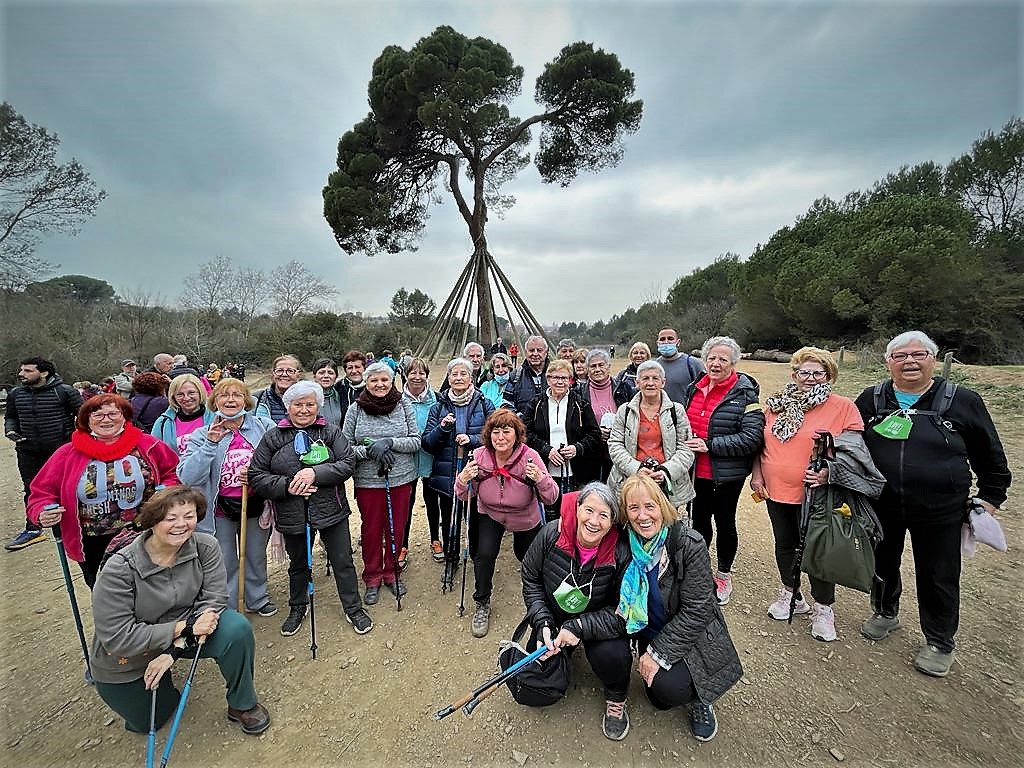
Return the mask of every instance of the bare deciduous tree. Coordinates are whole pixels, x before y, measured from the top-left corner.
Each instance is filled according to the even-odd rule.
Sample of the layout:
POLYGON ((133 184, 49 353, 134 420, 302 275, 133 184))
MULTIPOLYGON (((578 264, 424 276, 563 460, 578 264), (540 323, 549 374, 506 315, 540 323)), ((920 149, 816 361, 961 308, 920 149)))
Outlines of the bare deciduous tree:
POLYGON ((290 317, 295 315, 314 311, 320 307, 320 302, 335 297, 338 292, 333 286, 315 276, 305 265, 297 260, 293 260, 273 270, 269 277, 268 282, 275 315, 283 317, 290 317))

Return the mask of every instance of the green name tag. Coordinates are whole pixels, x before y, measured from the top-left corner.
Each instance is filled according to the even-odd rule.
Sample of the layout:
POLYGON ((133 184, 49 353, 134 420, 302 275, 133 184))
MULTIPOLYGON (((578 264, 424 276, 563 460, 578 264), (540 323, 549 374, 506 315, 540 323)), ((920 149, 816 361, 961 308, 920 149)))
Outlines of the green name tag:
POLYGON ((319 464, 329 459, 329 453, 327 447, 320 441, 313 443, 308 452, 300 457, 301 463, 310 466, 319 464))
POLYGON ((913 421, 907 415, 900 411, 891 414, 878 424, 872 427, 875 432, 886 438, 896 440, 906 440, 910 435, 913 425, 913 421))

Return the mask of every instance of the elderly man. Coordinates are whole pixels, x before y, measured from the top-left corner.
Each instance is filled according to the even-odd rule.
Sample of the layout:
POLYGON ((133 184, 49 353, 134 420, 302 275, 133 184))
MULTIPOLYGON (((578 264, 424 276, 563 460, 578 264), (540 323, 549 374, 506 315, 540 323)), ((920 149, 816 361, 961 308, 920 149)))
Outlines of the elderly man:
POLYGON ((569 338, 564 338, 559 341, 556 353, 556 358, 563 359, 571 361, 576 349, 575 342, 569 338))
POLYGON ((954 637, 959 623, 960 547, 961 528, 972 484, 971 471, 977 476, 976 500, 991 513, 1005 500, 1011 478, 1002 445, 981 396, 933 375, 938 346, 921 331, 909 331, 895 337, 886 347, 885 360, 892 379, 864 390, 855 402, 865 422, 864 437, 876 465, 888 481, 876 506, 885 537, 876 548, 876 572, 882 581, 871 592, 873 616, 862 624, 861 634, 878 642, 901 627, 898 614, 902 587, 900 569, 906 533, 910 533, 916 578, 920 623, 926 642, 913 663, 921 673, 941 678, 949 674, 954 658, 954 637))
MULTIPOLYGON (((478 390, 486 380, 487 382, 489 372, 487 367, 483 364, 484 356, 484 350, 483 346, 476 342, 470 342, 465 345, 461 356, 470 361, 473 369, 472 374, 473 384, 478 390)), ((450 385, 446 377, 437 391, 444 392, 448 390, 450 385)))
POLYGON ((131 396, 133 389, 133 380, 137 372, 137 363, 131 359, 126 359, 122 361, 122 371, 118 374, 114 376, 115 393, 127 399, 131 396))
POLYGON ((159 353, 153 357, 153 364, 149 371, 158 373, 169 378, 169 374, 174 364, 174 357, 166 353, 159 353))
POLYGON ((692 382, 697 380, 705 373, 705 369, 699 358, 679 350, 680 338, 673 328, 663 328, 658 333, 657 348, 660 356, 657 360, 665 371, 665 385, 664 390, 675 403, 686 404, 688 390, 692 382))
POLYGON ((547 354, 548 344, 543 337, 535 335, 529 337, 525 344, 525 360, 521 368, 513 373, 506 384, 503 397, 505 406, 512 409, 521 416, 535 399, 544 392, 546 385, 544 378, 548 361, 547 354))

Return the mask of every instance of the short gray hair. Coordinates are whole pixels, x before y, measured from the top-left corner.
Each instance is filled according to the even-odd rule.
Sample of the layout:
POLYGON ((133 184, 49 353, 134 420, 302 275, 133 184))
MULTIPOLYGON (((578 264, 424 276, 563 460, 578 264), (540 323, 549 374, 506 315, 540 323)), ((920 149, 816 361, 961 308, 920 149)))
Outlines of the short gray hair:
POLYGON ((636 376, 638 380, 642 372, 646 370, 656 370, 662 379, 662 381, 666 379, 665 369, 660 363, 655 360, 646 360, 637 367, 636 376))
POLYGON ((281 397, 286 409, 293 403, 297 399, 314 394, 318 409, 322 409, 324 405, 324 394, 323 389, 318 382, 306 380, 301 380, 290 386, 281 397))
POLYGON ((450 373, 453 368, 460 365, 465 367, 471 377, 473 374, 473 367, 471 361, 464 357, 457 357, 448 362, 446 369, 446 376, 450 373))
POLYGON ((578 493, 576 501, 576 508, 579 509, 587 498, 591 495, 595 495, 605 503, 611 511, 613 522, 618 520, 618 500, 617 495, 607 484, 597 481, 591 481, 585 485, 578 493))
POLYGON ((387 373, 393 382, 395 375, 395 371, 386 363, 377 361, 366 367, 364 371, 364 380, 368 380, 369 376, 379 373, 387 373))
POLYGON ((558 348, 563 348, 570 347, 575 349, 576 345, 573 339, 569 338, 562 338, 558 343, 558 348))
POLYGON ((888 343, 885 350, 885 358, 888 359, 891 353, 896 349, 914 342, 919 342, 929 352, 933 355, 937 356, 939 349, 937 345, 928 335, 921 331, 917 330, 911 330, 899 334, 888 343))
POLYGON ((538 341, 542 343, 546 350, 548 346, 547 340, 543 336, 537 335, 530 335, 523 344, 524 348, 530 345, 530 343, 534 341, 538 341))
POLYGON ((587 355, 585 359, 585 363, 588 367, 593 359, 600 359, 609 364, 611 359, 609 354, 605 350, 599 349, 592 349, 587 355))
POLYGON ((493 367, 495 361, 499 360, 504 361, 511 369, 511 359, 507 354, 498 352, 492 355, 491 360, 491 366, 493 367))
POLYGON ((702 346, 700 357, 706 364, 708 355, 713 348, 717 346, 725 346, 729 348, 731 352, 730 356, 731 361, 734 365, 741 359, 742 351, 740 346, 733 338, 726 336, 715 336, 706 340, 702 346))
POLYGON ((468 355, 471 348, 478 347, 482 355, 484 351, 483 346, 476 342, 470 342, 465 345, 463 352, 463 356, 468 355))

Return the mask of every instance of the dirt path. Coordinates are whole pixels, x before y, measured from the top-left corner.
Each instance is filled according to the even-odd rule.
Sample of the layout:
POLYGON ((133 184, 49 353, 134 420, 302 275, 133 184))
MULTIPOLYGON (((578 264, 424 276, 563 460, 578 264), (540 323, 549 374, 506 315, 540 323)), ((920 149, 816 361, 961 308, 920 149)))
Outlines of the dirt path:
MULTIPOLYGON (((921 642, 911 569, 905 564, 904 630, 877 645, 863 639, 856 630, 869 611, 865 595, 840 588, 836 608, 839 642, 824 645, 811 638, 805 618, 788 625, 770 620, 764 612, 776 589, 771 533, 764 510, 743 498, 739 516, 741 540, 732 601, 724 611, 745 668, 745 678, 717 704, 720 735, 707 745, 691 739, 683 711, 658 712, 647 704, 635 675, 630 695, 632 730, 624 743, 607 742, 599 731, 603 703, 596 679, 578 658, 573 688, 563 702, 539 712, 515 706, 505 691, 498 692, 469 719, 459 713, 438 724, 433 711, 482 682, 494 670, 498 640, 509 633, 523 613, 517 568, 508 543, 497 564, 492 632, 480 641, 469 636, 469 617, 456 617, 457 596, 439 594, 440 567, 428 559, 426 525, 420 510, 413 527, 409 590, 400 615, 386 594, 372 612, 376 627, 367 636, 357 637, 343 619, 335 593, 325 585, 318 601, 318 660, 310 660, 308 621, 298 635, 283 639, 278 631, 283 615, 254 621, 258 645, 257 687, 275 722, 261 738, 247 737, 224 719, 223 683, 213 663, 201 663, 171 765, 212 767, 368 765, 449 766, 549 766, 824 766, 1020 765, 1024 745, 1021 607, 1020 491, 1012 491, 1003 523, 1012 548, 1005 556, 986 550, 965 564, 959 652, 953 674, 944 680, 923 677, 910 664, 921 642)), ((143 765, 146 739, 127 733, 83 680, 79 648, 54 546, 50 540, 17 553, 0 553, 0 575, 6 588, 0 606, 0 726, 3 730, 0 764, 19 767, 143 765)), ((13 448, 5 440, 0 449, 0 529, 5 540, 17 530, 22 515, 13 448)), ((1019 485, 1024 451, 1024 419, 1005 410, 995 413, 1019 485)), ((787 375, 785 365, 745 363, 768 393, 787 375)), ((278 605, 286 605, 286 567, 279 563, 271 568, 271 593, 278 605)), ((92 633, 88 592, 76 579, 88 634, 92 633)), ((843 392, 859 392, 854 371, 843 392)), ((315 571, 323 579, 322 555, 315 571)))

